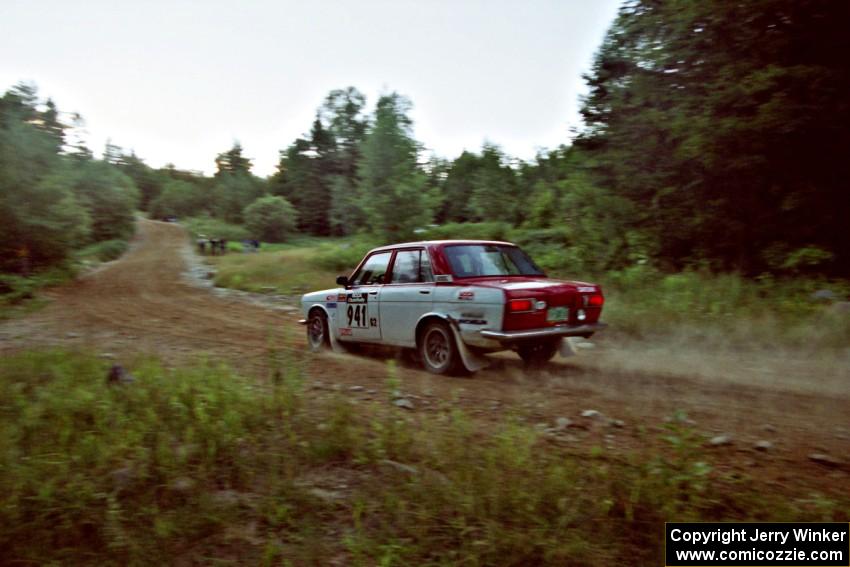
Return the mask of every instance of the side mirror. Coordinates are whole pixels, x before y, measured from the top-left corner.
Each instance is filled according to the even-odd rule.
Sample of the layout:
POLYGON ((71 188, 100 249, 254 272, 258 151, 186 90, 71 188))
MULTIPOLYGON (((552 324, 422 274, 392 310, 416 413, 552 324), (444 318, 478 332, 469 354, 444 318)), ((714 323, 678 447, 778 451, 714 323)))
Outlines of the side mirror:
POLYGON ((347 289, 349 285, 349 281, 347 276, 338 276, 336 280, 336 283, 341 286, 347 289))

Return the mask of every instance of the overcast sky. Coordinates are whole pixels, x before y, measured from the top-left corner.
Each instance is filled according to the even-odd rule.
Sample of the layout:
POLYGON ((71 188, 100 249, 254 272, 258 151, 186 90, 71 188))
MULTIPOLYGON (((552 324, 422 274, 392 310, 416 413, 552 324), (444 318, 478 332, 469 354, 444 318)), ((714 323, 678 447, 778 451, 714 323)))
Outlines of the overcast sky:
POLYGON ((239 140, 261 176, 274 172, 279 151, 309 129, 317 108, 330 90, 353 85, 366 94, 370 112, 379 93, 396 91, 412 99, 416 138, 436 154, 452 159, 465 149, 477 151, 485 139, 498 144, 510 155, 530 160, 540 147, 551 148, 570 140, 570 128, 579 126, 578 97, 585 90, 581 74, 587 71, 619 4, 619 0, 554 0, 312 1, 250 0, 223 2, 89 0, 82 2, 43 0, 0 0, 0 90, 23 80, 37 84, 41 97, 51 96, 62 111, 82 113, 92 149, 100 155, 107 137, 158 167, 170 161, 183 168, 213 173, 215 156, 239 140))

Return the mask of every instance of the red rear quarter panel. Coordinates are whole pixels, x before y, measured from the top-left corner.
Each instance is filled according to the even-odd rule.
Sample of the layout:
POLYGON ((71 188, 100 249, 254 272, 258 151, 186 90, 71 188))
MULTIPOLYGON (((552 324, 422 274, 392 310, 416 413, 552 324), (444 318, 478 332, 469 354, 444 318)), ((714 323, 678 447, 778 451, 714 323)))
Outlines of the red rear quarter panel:
MULTIPOLYGON (((513 299, 530 299, 546 302, 547 307, 568 307, 569 314, 568 324, 573 325, 598 322, 601 312, 601 307, 584 307, 583 295, 602 294, 601 288, 596 284, 577 281, 565 281, 539 276, 489 276, 470 278, 455 278, 453 283, 439 285, 473 286, 500 288, 505 295, 506 308, 502 331, 521 330, 551 327, 565 322, 548 322, 546 309, 523 313, 510 313, 507 308, 508 302, 513 299), (577 316, 578 309, 584 309, 587 318, 583 321, 578 321, 577 316)), ((452 274, 451 268, 443 252, 444 247, 464 243, 459 242, 433 244, 430 248, 435 274, 452 274)), ((502 242, 492 242, 496 244, 510 244, 502 242)))

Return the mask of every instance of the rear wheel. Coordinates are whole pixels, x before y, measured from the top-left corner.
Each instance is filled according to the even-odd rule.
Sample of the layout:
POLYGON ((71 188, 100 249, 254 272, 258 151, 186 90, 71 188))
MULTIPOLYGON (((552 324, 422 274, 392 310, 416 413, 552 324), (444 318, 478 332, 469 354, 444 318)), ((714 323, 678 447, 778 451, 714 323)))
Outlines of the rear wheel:
POLYGON ((551 360, 557 352, 559 347, 560 339, 556 340, 539 341, 519 345, 517 351, 527 367, 541 367, 551 360))
POLYGON ((311 351, 317 352, 326 348, 329 346, 329 336, 327 318, 323 311, 316 309, 309 314, 307 326, 307 337, 309 346, 311 351))
POLYGON ((420 337, 418 348, 422 366, 430 373, 442 375, 462 374, 463 366, 453 334, 446 323, 439 321, 434 321, 427 324, 420 337))

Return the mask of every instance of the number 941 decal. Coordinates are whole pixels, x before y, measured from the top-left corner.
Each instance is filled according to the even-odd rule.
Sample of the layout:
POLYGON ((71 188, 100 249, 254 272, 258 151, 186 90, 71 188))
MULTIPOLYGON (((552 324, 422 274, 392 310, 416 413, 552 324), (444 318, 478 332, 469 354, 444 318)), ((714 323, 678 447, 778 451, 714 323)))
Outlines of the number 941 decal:
POLYGON ((369 321, 367 308, 367 304, 363 303, 364 304, 348 304, 346 316, 347 314, 348 327, 361 328, 365 328, 369 327, 369 321))
POLYGON ((368 313, 368 295, 363 292, 353 292, 348 295, 347 300, 348 305, 346 312, 348 327, 353 328, 365 328, 377 326, 377 318, 369 318, 368 313))

